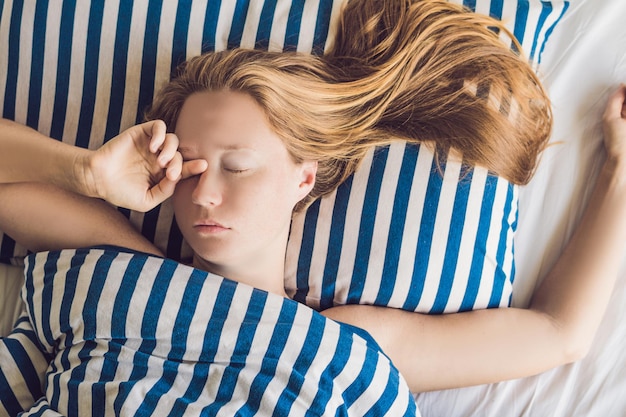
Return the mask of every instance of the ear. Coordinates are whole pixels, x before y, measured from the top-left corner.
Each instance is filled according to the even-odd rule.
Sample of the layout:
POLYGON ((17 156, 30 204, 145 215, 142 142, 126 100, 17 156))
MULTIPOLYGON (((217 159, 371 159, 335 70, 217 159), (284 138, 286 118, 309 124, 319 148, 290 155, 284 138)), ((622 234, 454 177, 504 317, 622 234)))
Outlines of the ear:
POLYGON ((317 161, 304 161, 299 164, 299 182, 297 194, 298 201, 300 201, 308 195, 314 187, 318 165, 317 161))

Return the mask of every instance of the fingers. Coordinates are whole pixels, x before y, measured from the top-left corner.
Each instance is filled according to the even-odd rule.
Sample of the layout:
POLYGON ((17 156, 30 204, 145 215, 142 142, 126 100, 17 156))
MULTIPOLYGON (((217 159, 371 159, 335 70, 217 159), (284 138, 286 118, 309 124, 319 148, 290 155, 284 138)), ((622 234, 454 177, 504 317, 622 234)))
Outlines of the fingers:
POLYGON ((147 122, 140 125, 143 130, 143 132, 146 136, 151 138, 149 148, 152 153, 156 153, 163 144, 166 138, 166 126, 164 122, 160 120, 155 120, 153 121, 147 122))
POLYGON ((604 117, 605 120, 609 120, 621 118, 626 118, 626 84, 621 84, 619 88, 610 96, 605 110, 604 117))
MULTIPOLYGON (((171 181, 177 182, 181 177, 183 166, 183 159, 181 154, 174 149, 174 155, 171 159, 167 165, 166 170, 166 177, 171 181)), ((161 160, 161 155, 158 159, 161 160)))
POLYGON ((172 133, 165 134, 164 140, 158 157, 158 162, 161 167, 164 168, 175 158, 178 153, 179 157, 181 153, 177 152, 179 143, 178 139, 176 135, 172 133))
POLYGON ((181 179, 185 179, 193 176, 202 174, 208 168, 208 164, 206 160, 202 159, 192 160, 183 162, 182 166, 181 179))
POLYGON ((179 144, 177 136, 173 133, 167 133, 166 126, 164 122, 160 120, 156 120, 139 125, 142 129, 144 134, 150 138, 149 149, 151 153, 156 154, 158 153, 158 163, 161 168, 165 168, 172 160, 176 155, 179 144))

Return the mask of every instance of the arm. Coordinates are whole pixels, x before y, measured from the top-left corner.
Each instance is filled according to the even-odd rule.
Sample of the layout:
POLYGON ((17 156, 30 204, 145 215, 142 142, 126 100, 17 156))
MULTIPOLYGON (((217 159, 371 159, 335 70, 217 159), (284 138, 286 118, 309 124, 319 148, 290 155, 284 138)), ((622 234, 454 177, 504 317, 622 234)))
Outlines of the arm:
POLYGON ((35 251, 106 244, 112 244, 158 254, 157 249, 135 231, 124 217, 102 199, 116 205, 144 211, 154 207, 171 195, 177 182, 184 176, 193 174, 198 167, 203 168, 202 162, 183 163, 177 150, 178 142, 176 136, 165 133, 165 125, 159 121, 142 124, 127 130, 95 152, 67 145, 44 136, 33 130, 10 121, 0 120, 0 200, 0 228, 28 248, 35 251))
POLYGON ((610 99, 604 117, 605 142, 608 156, 582 220, 564 252, 536 291, 528 309, 495 309, 437 316, 428 316, 399 310, 367 306, 345 306, 331 309, 324 313, 337 320, 360 326, 371 332, 405 377, 413 391, 423 391, 473 385, 532 375, 562 364, 572 362, 584 356, 589 348, 606 308, 623 259, 623 243, 626 238, 626 87, 622 86, 610 99))

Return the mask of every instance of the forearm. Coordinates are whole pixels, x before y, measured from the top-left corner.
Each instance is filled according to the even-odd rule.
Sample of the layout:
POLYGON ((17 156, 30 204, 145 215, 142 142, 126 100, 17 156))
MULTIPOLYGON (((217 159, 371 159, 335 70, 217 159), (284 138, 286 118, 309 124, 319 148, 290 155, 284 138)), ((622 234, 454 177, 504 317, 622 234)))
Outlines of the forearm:
POLYGON ((530 308, 548 314, 567 338, 575 356, 579 356, 587 350, 603 316, 625 256, 623 243, 626 239, 626 169, 610 161, 603 167, 585 213, 580 224, 565 250, 551 271, 544 279, 535 292, 531 301, 530 308))
POLYGON ((370 332, 404 377, 412 391, 419 392, 462 387, 495 382, 537 374, 568 361, 560 335, 547 315, 530 310, 507 308, 480 310, 456 314, 426 315, 396 309, 358 305, 348 305, 329 310, 323 313, 338 321, 361 327, 370 332))
POLYGON ((73 192, 88 195, 94 194, 86 187, 84 177, 84 164, 90 151, 65 144, 47 137, 30 128, 8 120, 0 119, 0 183, 29 182, 47 182, 73 192))

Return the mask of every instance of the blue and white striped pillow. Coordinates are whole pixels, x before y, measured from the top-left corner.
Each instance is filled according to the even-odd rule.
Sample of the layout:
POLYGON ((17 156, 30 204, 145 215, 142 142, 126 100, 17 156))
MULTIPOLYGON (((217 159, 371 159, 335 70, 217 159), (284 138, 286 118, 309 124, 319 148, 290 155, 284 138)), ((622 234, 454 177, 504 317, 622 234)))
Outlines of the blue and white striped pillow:
MULTIPOLYGON (((25 285, 22 292, 32 329, 26 333, 35 337, 50 357, 51 366, 36 369, 34 376, 27 365, 16 369, 13 363, 29 364, 20 348, 31 346, 30 340, 19 340, 6 346, 0 341, 0 356, 5 360, 0 371, 0 411, 26 409, 38 387, 25 387, 20 380, 36 377, 31 386, 41 380, 44 396, 30 411, 37 416, 39 410, 52 409, 64 415, 185 415, 278 415, 413 416, 420 415, 405 380, 369 334, 351 326, 334 322, 300 303, 207 273, 173 261, 110 247, 38 253, 27 258, 25 285)), ((36 350, 32 355, 34 368, 41 355, 36 350)))
MULTIPOLYGON (((179 2, 121 0, 117 2, 62 0, 42 2, 0 0, 0 93, 0 111, 3 117, 28 125, 59 140, 93 149, 141 119, 143 111, 180 61, 205 51, 240 46, 275 50, 290 49, 321 52, 333 35, 334 23, 345 0, 212 1, 202 0, 179 2)), ((417 148, 406 154, 393 147, 374 158, 371 172, 367 165, 336 193, 311 207, 305 219, 303 241, 291 242, 287 285, 298 298, 325 305, 331 302, 374 302, 430 312, 503 305, 509 301, 514 270, 512 241, 517 207, 515 189, 500 179, 485 176, 480 171, 459 182, 449 170, 441 193, 435 191, 441 175, 429 165, 426 149, 418 150, 423 164, 415 171, 407 167, 397 173, 402 160, 410 160, 417 148), (400 235, 395 224, 405 221, 402 205, 391 189, 404 190, 405 185, 396 187, 395 176, 410 184, 415 172, 430 184, 425 195, 413 194, 408 222, 400 235), (461 201, 454 198, 469 194, 466 219, 480 212, 480 238, 472 243, 469 220, 459 221, 461 201), (333 277, 333 264, 339 256, 347 258, 338 277, 333 277), (439 209, 433 234, 424 234, 435 210, 439 209), (345 224, 339 219, 342 206, 349 208, 345 224), (348 254, 358 242, 357 263, 348 254), (444 214, 455 201, 455 214, 444 214), (319 296, 321 287, 335 295, 319 296), (497 205, 489 203, 495 189, 497 205), (410 235, 419 234, 419 247, 410 235), (409 283, 404 277, 406 273, 413 277, 409 283), (410 287, 410 296, 400 295, 410 287), (394 234, 386 232, 390 223, 394 234), (385 184, 378 193, 379 182, 385 184)), ((519 38, 528 57, 537 63, 546 40, 567 8, 566 0, 465 0, 467 6, 503 19, 519 38)), ((125 211, 140 231, 173 258, 190 253, 173 221, 172 206, 165 204, 146 214, 125 211)), ((0 260, 15 262, 27 252, 5 235, 0 241, 0 260)), ((295 222, 294 237, 299 233, 295 222)))
POLYGON ((287 291, 290 296, 313 307, 323 309, 340 304, 372 304, 430 313, 438 313, 508 305, 514 273, 513 240, 517 219, 517 188, 501 178, 490 175, 483 167, 467 171, 457 159, 449 158, 442 175, 432 152, 428 148, 398 142, 370 153, 359 170, 333 193, 317 201, 304 213, 294 217, 287 255, 287 291))

